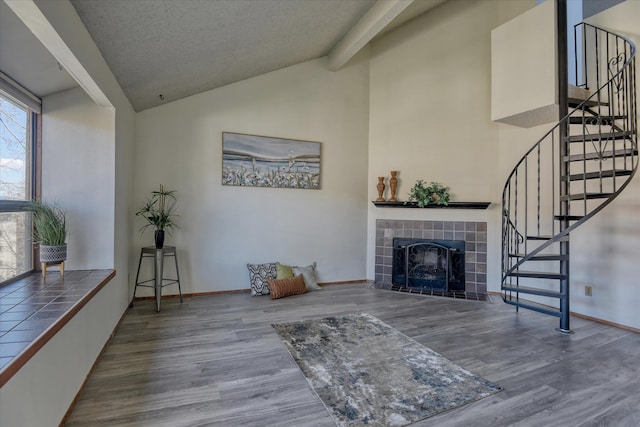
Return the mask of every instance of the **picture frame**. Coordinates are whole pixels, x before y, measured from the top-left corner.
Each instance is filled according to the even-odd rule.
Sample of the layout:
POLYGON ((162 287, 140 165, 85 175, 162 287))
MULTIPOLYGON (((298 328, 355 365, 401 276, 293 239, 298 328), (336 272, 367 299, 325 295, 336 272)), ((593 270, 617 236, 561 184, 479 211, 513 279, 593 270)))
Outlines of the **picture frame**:
POLYGON ((222 132, 222 139, 223 154, 222 159, 222 185, 233 186, 308 189, 320 189, 321 177, 321 143, 317 142, 230 132, 222 132))

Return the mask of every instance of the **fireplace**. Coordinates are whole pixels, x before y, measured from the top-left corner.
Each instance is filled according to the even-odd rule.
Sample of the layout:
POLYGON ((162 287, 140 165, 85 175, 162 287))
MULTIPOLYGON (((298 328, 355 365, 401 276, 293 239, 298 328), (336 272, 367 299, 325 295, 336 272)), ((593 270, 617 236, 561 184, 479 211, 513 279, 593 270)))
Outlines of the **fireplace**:
POLYGON ((392 284, 409 288, 444 292, 465 290, 465 241, 403 238, 393 238, 393 265, 392 284))
POLYGON ((375 287, 379 288, 431 295, 438 295, 470 299, 486 299, 487 291, 487 222, 463 221, 431 221, 376 219, 375 246, 375 287), (395 255, 395 243, 398 238, 414 241, 422 239, 439 242, 452 241, 464 242, 464 246, 454 246, 458 250, 451 255, 456 271, 453 281, 447 283, 448 291, 443 291, 444 287, 441 283, 431 284, 427 287, 416 282, 410 283, 421 287, 407 287, 403 279, 394 278, 393 262, 395 255))

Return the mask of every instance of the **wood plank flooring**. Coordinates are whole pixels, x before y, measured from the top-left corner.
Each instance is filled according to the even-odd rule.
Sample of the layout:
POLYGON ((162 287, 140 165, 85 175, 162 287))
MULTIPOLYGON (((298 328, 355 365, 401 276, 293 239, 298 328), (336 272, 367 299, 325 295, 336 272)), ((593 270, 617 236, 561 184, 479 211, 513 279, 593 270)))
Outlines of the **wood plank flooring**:
POLYGON ((368 288, 363 284, 326 286, 320 291, 273 301, 266 297, 250 297, 248 293, 193 297, 180 304, 177 298, 163 300, 161 313, 156 313, 153 300, 140 301, 127 313, 119 330, 99 362, 66 425, 71 426, 331 426, 335 425, 270 325, 276 323, 323 317, 328 315, 365 312, 373 315, 465 368, 503 387, 504 391, 479 401, 414 424, 420 426, 640 426, 640 334, 572 317, 573 335, 563 335, 555 331, 558 319, 523 310, 519 314, 494 296, 492 303, 406 294, 368 288))

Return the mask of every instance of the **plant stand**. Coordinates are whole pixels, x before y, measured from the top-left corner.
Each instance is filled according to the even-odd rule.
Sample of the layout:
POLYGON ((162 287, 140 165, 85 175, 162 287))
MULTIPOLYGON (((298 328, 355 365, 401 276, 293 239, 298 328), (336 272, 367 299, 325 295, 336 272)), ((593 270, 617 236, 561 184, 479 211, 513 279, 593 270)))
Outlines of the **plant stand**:
POLYGON ((178 284, 180 303, 183 303, 178 265, 176 248, 173 246, 164 246, 163 248, 145 247, 141 249, 133 296, 129 306, 131 309, 135 300, 136 289, 140 286, 153 288, 156 302, 156 311, 160 312, 162 288, 174 284, 178 284), (140 269, 143 258, 154 258, 154 278, 147 280, 139 281, 140 269), (175 262, 176 278, 163 278, 164 264, 164 257, 173 257, 175 262), (154 284, 144 285, 149 282, 154 284))
POLYGON ((60 267, 60 271, 61 277, 64 277, 64 261, 63 261, 59 263, 47 263, 43 262, 41 263, 42 271, 42 277, 46 279, 46 271, 48 267, 54 266, 58 266, 60 267))

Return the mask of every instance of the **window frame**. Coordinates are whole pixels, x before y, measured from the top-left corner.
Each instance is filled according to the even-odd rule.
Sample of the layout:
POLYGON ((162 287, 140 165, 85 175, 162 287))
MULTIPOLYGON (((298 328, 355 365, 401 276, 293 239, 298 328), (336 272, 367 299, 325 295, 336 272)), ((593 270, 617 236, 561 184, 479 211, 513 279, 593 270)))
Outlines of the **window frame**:
MULTIPOLYGON (((26 110, 28 115, 27 124, 30 134, 28 139, 30 156, 27 155, 29 175, 29 185, 31 199, 40 199, 41 193, 41 171, 42 161, 41 157, 42 139, 42 129, 41 100, 4 74, 0 72, 0 94, 10 102, 26 110), (7 91, 7 84, 11 84, 12 91, 7 91), (34 105, 34 99, 38 101, 38 105, 34 105)), ((39 270, 37 245, 31 243, 31 265, 27 265, 28 270, 10 278, 0 281, 0 288, 25 277, 39 270)), ((0 213, 13 213, 28 212, 28 206, 29 200, 10 200, 0 199, 0 213)))

